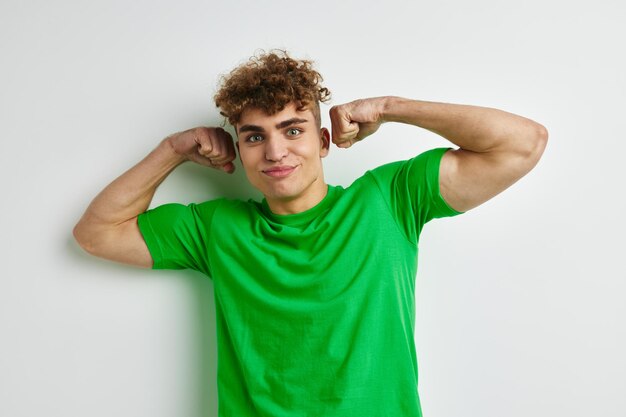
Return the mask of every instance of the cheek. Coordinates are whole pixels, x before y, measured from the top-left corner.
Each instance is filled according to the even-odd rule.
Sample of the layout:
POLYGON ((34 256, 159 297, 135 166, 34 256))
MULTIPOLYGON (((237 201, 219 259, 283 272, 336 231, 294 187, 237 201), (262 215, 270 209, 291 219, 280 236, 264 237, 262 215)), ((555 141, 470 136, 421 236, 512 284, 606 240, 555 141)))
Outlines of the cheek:
POLYGON ((295 144, 295 146, 291 148, 292 153, 301 156, 309 158, 318 157, 320 156, 320 147, 310 143, 304 142, 295 144))
POLYGON ((256 148, 254 149, 243 149, 239 151, 239 157, 244 169, 251 167, 256 163, 257 159, 257 155, 258 153, 256 148))

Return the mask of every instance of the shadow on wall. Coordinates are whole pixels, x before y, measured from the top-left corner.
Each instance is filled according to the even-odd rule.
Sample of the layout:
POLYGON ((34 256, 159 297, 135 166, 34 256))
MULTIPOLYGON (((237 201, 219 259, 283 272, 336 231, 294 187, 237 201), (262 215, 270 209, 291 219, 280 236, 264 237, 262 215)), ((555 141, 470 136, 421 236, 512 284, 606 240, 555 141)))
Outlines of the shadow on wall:
POLYGON ((154 277, 158 275, 165 279, 177 279, 189 294, 189 315, 194 321, 190 324, 191 336, 187 343, 191 348, 193 355, 185 359, 191 362, 187 369, 193 369, 193 373, 189 374, 190 381, 184 385, 192 388, 196 396, 192 405, 187 408, 195 412, 191 416, 204 417, 217 417, 218 406, 217 387, 217 349, 214 289, 213 282, 206 276, 196 271, 188 270, 166 271, 157 271, 124 265, 92 256, 84 252, 69 233, 66 240, 65 254, 71 258, 71 262, 77 265, 82 264, 91 269, 103 269, 109 272, 112 279, 138 280, 142 277, 154 277))
MULTIPOLYGON (((196 396, 193 404, 188 407, 199 417, 216 417, 218 409, 217 386, 217 349, 214 289, 211 279, 196 271, 187 270, 169 271, 153 271, 120 264, 92 256, 83 251, 72 237, 71 228, 67 236, 65 251, 65 256, 69 255, 71 263, 85 268, 105 270, 112 278, 136 280, 140 277, 153 277, 157 274, 167 279, 181 280, 181 285, 190 292, 189 315, 194 318, 190 326, 192 334, 187 344, 195 354, 185 360, 191 361, 189 368, 194 370, 189 376, 193 380, 184 385, 192 388, 196 396)), ((234 174, 229 174, 191 162, 184 163, 175 169, 156 190, 150 208, 173 202, 184 204, 197 203, 217 198, 225 198, 247 200, 251 198, 258 201, 264 196, 249 183, 237 154, 234 174)), ((95 197, 100 190, 95 188, 91 194, 95 197)), ((234 134, 231 127, 228 133, 234 134)))
POLYGON ((196 298, 196 302, 193 308, 193 315, 195 323, 193 335, 198 339, 190 340, 196 348, 198 366, 196 371, 197 401, 200 416, 218 417, 217 378, 217 351, 215 305, 213 286, 212 281, 202 274, 194 273, 189 281, 192 291, 196 298))

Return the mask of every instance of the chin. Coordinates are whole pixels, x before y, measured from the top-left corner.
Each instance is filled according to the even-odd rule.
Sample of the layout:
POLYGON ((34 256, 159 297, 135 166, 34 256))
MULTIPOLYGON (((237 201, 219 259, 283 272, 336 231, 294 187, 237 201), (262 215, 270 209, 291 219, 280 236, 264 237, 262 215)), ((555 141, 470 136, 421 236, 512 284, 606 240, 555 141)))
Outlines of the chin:
POLYGON ((264 194, 266 198, 270 198, 276 200, 281 200, 286 201, 296 199, 299 194, 299 193, 292 191, 284 190, 280 191, 272 190, 269 192, 264 194))

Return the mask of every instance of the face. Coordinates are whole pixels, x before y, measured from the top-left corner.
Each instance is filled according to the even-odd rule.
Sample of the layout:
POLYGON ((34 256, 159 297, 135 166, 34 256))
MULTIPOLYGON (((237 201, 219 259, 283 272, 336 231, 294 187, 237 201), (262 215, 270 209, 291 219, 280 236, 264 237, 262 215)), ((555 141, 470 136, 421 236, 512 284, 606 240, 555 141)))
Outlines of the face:
POLYGON ((291 102, 282 111, 270 116, 260 109, 249 108, 244 111, 236 128, 238 139, 237 146, 242 164, 250 183, 263 193, 272 211, 277 214, 289 214, 301 212, 314 206, 323 199, 327 191, 327 186, 324 180, 321 158, 325 157, 328 153, 330 135, 326 127, 318 130, 313 112, 308 108, 302 111, 297 110, 296 102, 291 102))

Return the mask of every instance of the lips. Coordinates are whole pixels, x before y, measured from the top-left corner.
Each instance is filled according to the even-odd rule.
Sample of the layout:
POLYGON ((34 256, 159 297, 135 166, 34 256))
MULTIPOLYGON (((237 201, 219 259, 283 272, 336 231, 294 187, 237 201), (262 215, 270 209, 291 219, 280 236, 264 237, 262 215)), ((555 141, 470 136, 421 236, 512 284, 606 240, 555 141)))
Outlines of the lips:
POLYGON ((279 178, 287 176, 296 170, 297 166, 275 166, 262 171, 265 174, 271 177, 275 178, 279 178))

